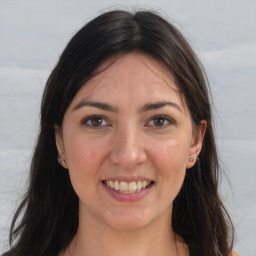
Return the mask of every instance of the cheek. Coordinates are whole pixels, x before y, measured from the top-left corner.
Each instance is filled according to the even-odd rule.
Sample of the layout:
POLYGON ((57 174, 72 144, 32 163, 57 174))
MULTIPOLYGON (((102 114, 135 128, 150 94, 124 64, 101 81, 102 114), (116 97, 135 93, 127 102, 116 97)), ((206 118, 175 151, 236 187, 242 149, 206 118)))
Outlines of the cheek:
POLYGON ((92 171, 94 165, 100 164, 100 158, 102 158, 103 150, 104 148, 101 140, 96 140, 88 139, 87 137, 83 136, 76 136, 67 139, 65 145, 65 152, 67 157, 68 165, 70 169, 76 169, 76 171, 81 171, 86 169, 88 172, 92 171))
POLYGON ((171 198, 174 199, 178 193, 183 183, 185 175, 186 169, 187 160, 189 155, 189 143, 186 143, 184 140, 175 139, 167 141, 163 143, 156 142, 152 148, 151 155, 151 160, 157 170, 157 173, 162 186, 165 190, 167 197, 171 195, 171 198))
POLYGON ((84 138, 77 136, 78 137, 67 140, 66 147, 65 151, 67 159, 68 167, 72 184, 76 192, 79 194, 78 190, 87 190, 88 187, 88 194, 91 191, 93 193, 95 189, 95 184, 99 183, 100 167, 102 162, 105 156, 104 147, 100 141, 94 140, 92 143, 88 138, 84 138))
POLYGON ((175 167, 186 168, 186 165, 189 154, 190 146, 189 139, 184 139, 175 138, 171 139, 162 141, 155 141, 155 142, 151 150, 151 154, 152 158, 157 164, 170 169, 175 167))

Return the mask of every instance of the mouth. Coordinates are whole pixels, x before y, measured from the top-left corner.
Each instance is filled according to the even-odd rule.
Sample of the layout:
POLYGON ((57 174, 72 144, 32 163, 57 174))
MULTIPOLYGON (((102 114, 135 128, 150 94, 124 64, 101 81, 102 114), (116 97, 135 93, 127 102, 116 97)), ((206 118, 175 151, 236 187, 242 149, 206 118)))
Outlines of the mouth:
POLYGON ((109 180, 102 180, 102 183, 109 188, 115 191, 126 194, 133 193, 137 193, 148 188, 153 185, 154 181, 144 181, 146 180, 137 181, 125 182, 127 181, 109 180))

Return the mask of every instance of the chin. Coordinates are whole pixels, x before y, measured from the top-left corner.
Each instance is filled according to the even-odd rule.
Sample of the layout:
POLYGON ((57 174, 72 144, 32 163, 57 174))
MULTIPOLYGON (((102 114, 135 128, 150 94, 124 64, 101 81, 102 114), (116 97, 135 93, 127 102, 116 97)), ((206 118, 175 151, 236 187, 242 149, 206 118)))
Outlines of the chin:
POLYGON ((138 229, 142 228, 146 226, 150 223, 152 218, 145 213, 146 212, 134 211, 121 210, 117 212, 113 213, 115 214, 110 214, 113 216, 107 216, 109 217, 107 221, 109 225, 110 226, 117 229, 129 230, 138 229))

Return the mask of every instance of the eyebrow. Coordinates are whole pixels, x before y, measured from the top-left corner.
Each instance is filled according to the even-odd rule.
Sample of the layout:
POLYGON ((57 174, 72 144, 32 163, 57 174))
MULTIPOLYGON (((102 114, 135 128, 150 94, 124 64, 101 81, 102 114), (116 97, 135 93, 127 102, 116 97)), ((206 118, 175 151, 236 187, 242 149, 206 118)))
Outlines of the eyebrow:
POLYGON ((110 105, 109 104, 100 102, 86 101, 84 101, 84 100, 80 102, 76 105, 75 106, 72 111, 74 111, 80 108, 85 106, 89 106, 97 108, 108 111, 113 112, 117 112, 118 110, 118 108, 114 106, 110 105))
POLYGON ((176 108, 179 112, 183 113, 182 108, 177 104, 173 102, 165 101, 158 101, 160 102, 153 103, 149 103, 144 105, 141 110, 142 112, 158 109, 166 106, 170 106, 176 108))
MULTIPOLYGON (((84 100, 75 105, 75 106, 72 111, 74 111, 82 107, 87 106, 93 107, 108 111, 117 113, 119 108, 106 103, 90 101, 84 101, 84 100)), ((180 106, 177 104, 173 102, 165 101, 158 101, 160 102, 153 103, 149 103, 144 105, 140 110, 140 112, 144 112, 152 110, 155 110, 166 106, 170 106, 176 108, 179 112, 183 113, 183 112, 180 106)))

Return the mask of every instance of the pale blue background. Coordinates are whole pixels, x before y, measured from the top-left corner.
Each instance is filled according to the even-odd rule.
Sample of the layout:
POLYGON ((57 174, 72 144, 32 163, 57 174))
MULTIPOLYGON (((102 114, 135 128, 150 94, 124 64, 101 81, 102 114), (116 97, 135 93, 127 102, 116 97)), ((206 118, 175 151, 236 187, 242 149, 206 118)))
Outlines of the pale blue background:
POLYGON ((92 1, 74 0, 0 0, 0 178, 0 252, 6 248, 8 227, 19 197, 23 191, 32 150, 37 132, 39 107, 42 90, 49 73, 70 37, 86 22, 103 11, 119 7, 131 10, 144 8, 157 10, 173 21, 176 25, 187 37, 204 64, 209 77, 216 109, 216 124, 219 150, 223 165, 231 184, 231 188, 227 179, 223 176, 222 194, 232 216, 237 232, 236 250, 244 256, 256 256, 255 244, 256 240, 256 170, 255 166, 256 156, 256 44, 256 0, 214 0, 196 1, 182 0, 132 1, 96 0, 92 1))

